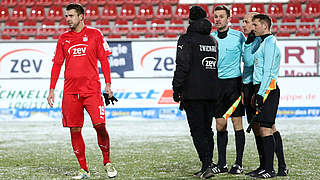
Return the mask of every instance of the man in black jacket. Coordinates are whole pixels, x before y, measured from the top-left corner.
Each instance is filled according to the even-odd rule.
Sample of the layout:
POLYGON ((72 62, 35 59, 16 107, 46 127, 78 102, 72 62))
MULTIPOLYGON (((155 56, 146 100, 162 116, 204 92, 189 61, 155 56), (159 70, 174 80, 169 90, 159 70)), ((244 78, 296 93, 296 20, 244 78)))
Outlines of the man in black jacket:
POLYGON ((212 162, 214 145, 212 128, 211 128, 214 109, 214 104, 217 97, 217 70, 216 66, 218 58, 218 45, 216 39, 210 35, 212 27, 211 22, 207 19, 205 10, 198 6, 195 6, 190 9, 189 24, 186 34, 181 35, 177 43, 176 66, 172 83, 173 87, 173 98, 175 102, 180 102, 186 112, 192 138, 193 138, 193 142, 202 164, 201 170, 197 172, 193 175, 203 178, 209 178, 213 176, 212 168, 210 168, 212 162))

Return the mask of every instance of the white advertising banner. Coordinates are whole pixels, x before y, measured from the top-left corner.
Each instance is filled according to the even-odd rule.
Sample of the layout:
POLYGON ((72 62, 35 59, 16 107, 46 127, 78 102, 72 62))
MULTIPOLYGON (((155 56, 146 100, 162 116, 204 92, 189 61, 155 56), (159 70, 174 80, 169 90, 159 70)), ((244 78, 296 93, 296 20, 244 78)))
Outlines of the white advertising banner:
POLYGON ((127 72, 126 77, 173 77, 174 67, 175 69, 176 47, 176 41, 160 41, 158 42, 132 42, 132 48, 134 67, 134 71, 130 72, 127 72))
MULTIPOLYGON (((109 45, 113 53, 109 58, 110 65, 111 67, 112 77, 172 77, 174 72, 176 55, 176 41, 144 41, 133 42, 128 41, 124 42, 110 42, 109 45)), ((52 59, 54 55, 56 44, 55 42, 49 43, 0 43, 0 78, 49 78, 52 65, 52 59)), ((317 59, 316 52, 320 50, 317 47, 318 40, 294 40, 279 40, 278 44, 281 51, 281 59, 280 76, 313 76, 317 74, 317 59)), ((63 68, 59 76, 63 78, 63 68)))
POLYGON ((0 43, 0 77, 3 78, 45 78, 50 77, 51 68, 53 63, 52 64, 52 59, 54 55, 56 43, 0 43))
POLYGON ((317 45, 318 41, 316 40, 294 40, 296 41, 288 40, 281 40, 283 41, 278 41, 278 43, 281 53, 281 63, 279 75, 282 76, 313 76, 317 75, 317 50, 319 53, 319 49, 317 49, 317 45))
MULTIPOLYGON (((113 105, 109 105, 106 112, 108 118, 127 116, 154 118, 165 118, 170 119, 185 118, 184 113, 178 110, 178 104, 173 102, 172 95, 171 84, 172 78, 125 79, 112 79, 112 88, 115 96, 119 101, 113 105)), ((28 79, 24 80, 18 79, 0 79, 0 116, 4 114, 10 114, 16 117, 29 117, 32 112, 47 112, 50 114, 56 114, 61 111, 61 104, 63 92, 63 79, 59 79, 56 87, 54 108, 50 108, 47 104, 47 99, 50 79, 28 79)), ((320 83, 314 83, 320 81, 320 77, 305 77, 295 78, 280 78, 278 83, 281 91, 280 104, 279 103, 278 117, 320 117, 320 83)))

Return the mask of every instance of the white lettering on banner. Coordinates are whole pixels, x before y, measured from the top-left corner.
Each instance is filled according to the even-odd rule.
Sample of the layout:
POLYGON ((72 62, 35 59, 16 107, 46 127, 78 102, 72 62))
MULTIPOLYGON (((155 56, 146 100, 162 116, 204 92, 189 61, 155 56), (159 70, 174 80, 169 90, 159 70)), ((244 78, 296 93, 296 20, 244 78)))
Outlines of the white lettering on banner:
POLYGON ((127 54, 128 50, 127 46, 123 46, 119 43, 117 46, 111 47, 112 55, 114 57, 116 57, 122 54, 127 54))
POLYGON ((113 56, 109 56, 108 59, 109 59, 110 67, 117 67, 126 65, 126 61, 125 58, 114 58, 113 56))

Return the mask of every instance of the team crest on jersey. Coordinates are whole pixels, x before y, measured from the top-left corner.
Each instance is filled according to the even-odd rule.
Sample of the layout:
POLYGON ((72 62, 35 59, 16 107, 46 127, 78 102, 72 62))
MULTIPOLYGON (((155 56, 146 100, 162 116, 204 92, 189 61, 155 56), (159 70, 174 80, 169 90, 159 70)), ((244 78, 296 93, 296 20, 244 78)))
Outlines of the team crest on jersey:
POLYGON ((205 69, 209 70, 216 69, 216 62, 217 62, 215 57, 205 57, 202 61, 202 65, 205 69))
POLYGON ((68 50, 68 53, 73 56, 84 56, 86 55, 86 51, 88 46, 87 44, 79 44, 71 46, 68 50))
POLYGON ((84 36, 83 39, 84 42, 87 42, 88 41, 88 37, 86 36, 84 36))

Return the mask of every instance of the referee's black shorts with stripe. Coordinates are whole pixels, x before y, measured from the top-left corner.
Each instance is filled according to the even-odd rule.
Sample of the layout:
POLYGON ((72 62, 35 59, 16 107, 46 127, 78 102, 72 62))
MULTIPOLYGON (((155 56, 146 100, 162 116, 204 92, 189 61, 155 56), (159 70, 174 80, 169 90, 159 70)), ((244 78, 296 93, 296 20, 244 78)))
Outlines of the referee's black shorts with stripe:
POLYGON ((266 100, 263 105, 263 109, 261 113, 259 113, 257 121, 260 125, 261 127, 272 128, 272 125, 275 124, 275 121, 279 103, 280 95, 280 90, 277 84, 276 89, 270 91, 270 92, 266 100))
MULTIPOLYGON (((236 78, 223 79, 219 79, 218 82, 219 88, 220 90, 216 106, 215 118, 222 118, 223 116, 227 111, 233 104, 241 95, 241 91, 242 81, 241 76, 236 78)), ((245 115, 244 108, 241 102, 242 101, 240 101, 236 109, 232 114, 231 117, 240 117, 245 115)))

